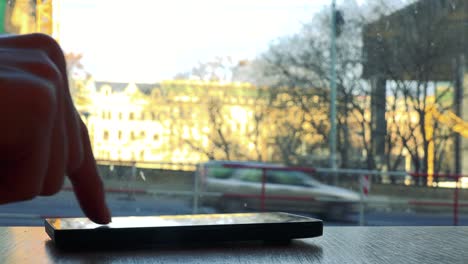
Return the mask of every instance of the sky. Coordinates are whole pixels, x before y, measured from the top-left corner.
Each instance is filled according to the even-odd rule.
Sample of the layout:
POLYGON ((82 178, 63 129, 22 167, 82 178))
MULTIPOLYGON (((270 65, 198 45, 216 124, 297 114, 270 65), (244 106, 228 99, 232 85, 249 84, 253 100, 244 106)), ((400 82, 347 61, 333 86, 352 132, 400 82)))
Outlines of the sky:
POLYGON ((299 31, 303 23, 310 21, 315 13, 330 5, 331 0, 173 0, 169 1, 151 0, 66 0, 60 2, 59 10, 60 28, 60 41, 65 52, 83 53, 82 62, 86 70, 90 72, 96 80, 122 82, 145 82, 150 83, 173 78, 178 73, 188 71, 199 62, 207 61, 217 56, 231 56, 234 60, 253 59, 268 48, 269 43, 279 37, 293 34, 299 31))

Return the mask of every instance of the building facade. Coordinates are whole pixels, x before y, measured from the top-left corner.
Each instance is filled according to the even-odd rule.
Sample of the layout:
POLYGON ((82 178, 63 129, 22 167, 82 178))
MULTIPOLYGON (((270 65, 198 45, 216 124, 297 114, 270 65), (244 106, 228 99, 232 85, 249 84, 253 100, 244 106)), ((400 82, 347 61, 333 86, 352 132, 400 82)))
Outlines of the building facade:
POLYGON ((103 162, 138 162, 141 166, 158 164, 163 167, 180 169, 181 164, 193 164, 211 159, 237 159, 260 160, 265 159, 269 156, 266 141, 267 136, 264 128, 268 123, 255 121, 256 113, 266 102, 261 96, 258 89, 249 84, 233 83, 228 84, 192 81, 169 81, 153 84, 115 83, 97 82, 93 80, 74 81, 75 105, 88 126, 96 159, 103 162))

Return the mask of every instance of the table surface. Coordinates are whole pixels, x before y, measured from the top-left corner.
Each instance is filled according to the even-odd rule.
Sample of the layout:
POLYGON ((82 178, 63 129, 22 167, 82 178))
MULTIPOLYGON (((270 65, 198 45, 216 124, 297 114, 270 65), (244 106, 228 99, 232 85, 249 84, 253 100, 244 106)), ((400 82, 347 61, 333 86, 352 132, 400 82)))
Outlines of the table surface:
POLYGON ((176 263, 182 263, 186 264, 195 263, 269 263, 393 263, 468 263, 468 227, 324 227, 324 236, 317 238, 295 240, 289 245, 265 245, 258 243, 244 243, 198 247, 166 248, 157 248, 136 250, 68 252, 58 251, 42 227, 0 227, 0 263, 176 263))

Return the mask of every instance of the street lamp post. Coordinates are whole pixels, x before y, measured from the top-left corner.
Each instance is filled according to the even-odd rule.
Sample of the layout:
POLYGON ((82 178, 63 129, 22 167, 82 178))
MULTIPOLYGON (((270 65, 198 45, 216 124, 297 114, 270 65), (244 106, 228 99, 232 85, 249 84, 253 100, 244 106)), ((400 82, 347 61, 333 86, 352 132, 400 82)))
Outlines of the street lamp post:
MULTIPOLYGON (((336 13, 335 0, 332 0, 331 21, 331 48, 330 53, 331 57, 330 74, 330 89, 331 87, 330 96, 330 126, 329 143, 330 153, 329 160, 331 169, 335 170, 337 169, 336 148, 336 129, 337 131, 336 124, 336 68, 335 69, 336 61, 336 13)), ((333 177, 334 184, 337 184, 337 176, 334 172, 333 177)))

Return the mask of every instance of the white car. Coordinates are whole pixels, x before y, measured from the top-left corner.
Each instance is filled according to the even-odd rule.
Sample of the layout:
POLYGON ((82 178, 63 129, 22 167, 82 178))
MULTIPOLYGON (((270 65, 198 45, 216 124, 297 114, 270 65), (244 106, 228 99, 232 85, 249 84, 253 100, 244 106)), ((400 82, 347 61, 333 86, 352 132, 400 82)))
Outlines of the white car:
POLYGON ((281 211, 314 213, 328 219, 342 220, 350 213, 357 211, 357 205, 360 198, 358 193, 347 189, 323 184, 312 177, 313 169, 297 168, 274 164, 255 162, 211 161, 199 165, 196 172, 200 183, 201 191, 208 194, 201 197, 202 205, 211 206, 225 212, 237 212, 247 210, 281 211))

